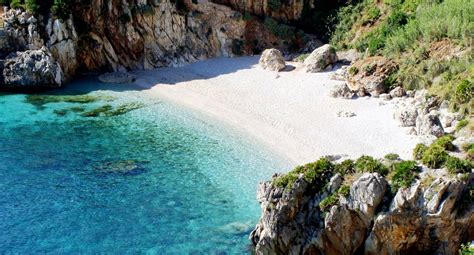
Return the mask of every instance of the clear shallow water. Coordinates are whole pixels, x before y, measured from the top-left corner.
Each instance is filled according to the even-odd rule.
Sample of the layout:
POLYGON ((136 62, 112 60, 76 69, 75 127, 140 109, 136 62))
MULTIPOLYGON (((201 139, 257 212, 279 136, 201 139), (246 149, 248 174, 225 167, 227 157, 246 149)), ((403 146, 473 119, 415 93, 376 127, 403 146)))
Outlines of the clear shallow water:
MULTIPOLYGON (((198 254, 243 254, 248 252, 248 234, 258 219, 260 210, 255 198, 257 181, 268 179, 272 173, 286 166, 264 150, 216 124, 151 98, 143 91, 112 92, 105 89, 91 94, 112 96, 116 99, 107 102, 101 101, 85 104, 61 102, 44 104, 40 107, 27 103, 25 95, 0 95, 0 214, 0 253, 99 253, 198 254), (84 117, 72 111, 59 115, 58 111, 77 106, 91 108, 106 104, 114 104, 141 101, 146 106, 119 116, 84 117)), ((95 83, 83 82, 60 92, 73 93, 80 87, 83 91, 95 83)))

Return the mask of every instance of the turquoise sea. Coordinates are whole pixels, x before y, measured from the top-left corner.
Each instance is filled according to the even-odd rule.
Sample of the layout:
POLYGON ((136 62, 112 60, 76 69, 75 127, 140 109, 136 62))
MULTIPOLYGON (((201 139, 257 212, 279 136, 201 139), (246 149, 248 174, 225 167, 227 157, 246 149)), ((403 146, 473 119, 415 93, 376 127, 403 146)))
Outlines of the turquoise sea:
POLYGON ((0 254, 23 254, 51 253, 56 254, 85 253, 121 254, 125 253, 168 254, 247 254, 249 245, 248 234, 259 219, 260 209, 255 197, 258 182, 270 178, 273 172, 287 170, 285 162, 241 134, 219 123, 165 102, 131 86, 123 85, 102 85, 90 79, 70 85, 66 88, 41 95, 0 94, 0 254))

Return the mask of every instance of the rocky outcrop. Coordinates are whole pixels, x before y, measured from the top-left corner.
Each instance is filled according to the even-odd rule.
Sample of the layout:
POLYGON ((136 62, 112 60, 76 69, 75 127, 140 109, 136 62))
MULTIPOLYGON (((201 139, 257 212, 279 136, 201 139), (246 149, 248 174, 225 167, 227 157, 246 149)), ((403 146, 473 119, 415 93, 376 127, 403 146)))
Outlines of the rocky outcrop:
POLYGON ((333 65, 337 62, 337 56, 335 48, 328 44, 326 44, 314 50, 304 61, 304 67, 305 71, 310 73, 319 72, 329 69, 331 69, 333 65))
POLYGON ((456 254, 460 244, 474 238, 474 204, 465 198, 469 183, 473 181, 472 176, 464 181, 445 176, 440 176, 428 186, 424 187, 419 179, 408 188, 400 188, 392 199, 388 182, 378 173, 366 173, 357 178, 350 187, 350 191, 347 197, 339 193, 338 202, 329 209, 327 213, 322 212, 320 202, 333 195, 336 188, 329 182, 325 189, 318 191, 313 184, 307 182, 302 173, 290 187, 282 188, 271 182, 260 183, 257 196, 262 208, 262 215, 259 222, 250 235, 250 239, 254 245, 256 254, 430 254, 456 254))
POLYGON ((275 49, 266 49, 262 54, 259 61, 259 64, 263 69, 271 71, 280 71, 284 69, 286 65, 281 52, 279 50, 275 49))
MULTIPOLYGON (((9 10, 5 16, 6 33, 9 43, 5 50, 10 52, 37 49, 46 46, 64 71, 64 83, 80 72, 124 71, 135 69, 146 69, 167 66, 177 66, 211 57, 247 55, 259 53, 266 48, 277 48, 288 53, 290 48, 295 49, 302 47, 305 42, 298 36, 283 38, 258 18, 245 18, 240 9, 206 1, 157 1, 153 0, 137 1, 107 1, 94 0, 70 5, 72 15, 65 19, 56 19, 53 14, 34 16, 19 10, 9 10)), ((258 15, 259 11, 255 10, 252 14, 258 15)))
POLYGON ((4 77, 4 87, 11 89, 24 89, 24 90, 45 88, 58 87, 62 86, 63 74, 60 65, 56 62, 50 53, 45 47, 39 50, 28 50, 24 52, 20 52, 14 53, 8 56, 4 63, 3 75, 4 77))
POLYGON ((347 80, 349 87, 353 90, 357 91, 361 90, 373 96, 379 96, 380 94, 388 92, 388 88, 385 83, 386 79, 395 71, 397 67, 395 63, 380 56, 376 56, 363 59, 355 62, 351 67, 352 72, 348 72, 350 73, 347 80))

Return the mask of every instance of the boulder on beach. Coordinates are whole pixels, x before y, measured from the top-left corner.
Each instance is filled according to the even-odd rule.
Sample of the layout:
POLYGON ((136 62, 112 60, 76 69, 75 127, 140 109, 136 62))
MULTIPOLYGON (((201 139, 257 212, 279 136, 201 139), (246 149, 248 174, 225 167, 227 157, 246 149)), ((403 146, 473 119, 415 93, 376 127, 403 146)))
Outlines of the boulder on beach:
POLYGON ((4 80, 3 87, 10 89, 23 89, 27 90, 31 89, 52 88, 60 87, 62 85, 64 77, 60 66, 53 58, 49 51, 44 47, 39 50, 29 50, 22 52, 11 53, 5 60, 3 72, 4 80))
POLYGON ((124 72, 114 72, 110 73, 107 73, 103 74, 98 77, 99 81, 105 83, 114 83, 118 84, 127 83, 131 83, 135 81, 136 79, 134 75, 124 72))
POLYGON ((352 65, 349 69, 349 75, 347 80, 349 87, 353 90, 357 91, 363 89, 372 96, 378 96, 381 94, 388 92, 386 81, 389 77, 397 68, 396 63, 383 57, 379 56, 374 56, 376 57, 371 57, 360 60, 352 64, 352 65))
POLYGON ((286 66, 282 53, 279 50, 275 49, 266 49, 262 54, 259 61, 259 64, 263 69, 271 71, 278 71, 276 72, 283 70, 286 66))
POLYGON ((305 59, 304 64, 305 71, 310 73, 319 72, 326 70, 330 68, 336 63, 338 59, 335 48, 328 44, 326 44, 316 49, 305 59))

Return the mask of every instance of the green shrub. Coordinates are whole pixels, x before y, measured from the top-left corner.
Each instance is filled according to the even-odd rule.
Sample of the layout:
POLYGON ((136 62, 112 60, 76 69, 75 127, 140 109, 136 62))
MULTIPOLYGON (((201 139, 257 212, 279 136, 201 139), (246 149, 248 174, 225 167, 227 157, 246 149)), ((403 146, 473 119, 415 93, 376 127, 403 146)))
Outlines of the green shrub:
POLYGON ((446 161, 448 157, 448 154, 442 146, 432 144, 424 153, 422 159, 422 163, 431 168, 437 169, 438 168, 442 167, 443 165, 446 161))
POLYGON ((346 160, 345 160, 335 166, 335 171, 343 176, 347 174, 351 174, 355 172, 355 165, 353 160, 348 159, 346 160))
POLYGON ((317 161, 312 163, 307 164, 303 166, 299 166, 294 169, 287 174, 281 175, 272 181, 273 185, 283 188, 291 189, 293 184, 297 180, 299 175, 302 174, 305 181, 311 184, 314 190, 318 191, 322 189, 332 175, 335 167, 333 163, 328 159, 323 157, 317 161))
POLYGON ((467 173, 469 173, 473 167, 472 163, 469 162, 469 161, 457 158, 458 157, 449 156, 446 161, 445 165, 448 170, 450 174, 467 173))
POLYGON ((325 212, 329 210, 332 206, 337 204, 339 202, 338 195, 336 194, 331 194, 320 202, 319 206, 321 210, 321 211, 325 212))
POLYGON ((401 159, 399 158, 401 157, 397 154, 393 153, 390 153, 384 156, 385 159, 393 161, 401 159))
POLYGON ((348 197, 350 194, 350 186, 346 185, 343 185, 339 188, 338 193, 338 194, 344 197, 348 197))
POLYGON ((18 9, 23 8, 23 6, 20 1, 21 0, 12 0, 10 3, 10 7, 13 9, 18 9))
POLYGON ((353 66, 351 66, 348 70, 349 74, 353 76, 357 74, 359 71, 357 67, 353 66))
POLYGON ((424 144, 421 143, 417 144, 413 151, 413 158, 417 160, 421 160, 423 156, 423 155, 428 148, 429 147, 424 144))
POLYGON ((456 126, 456 131, 458 132, 469 124, 469 120, 468 119, 464 119, 460 121, 459 121, 456 126))
POLYGON ((416 162, 414 161, 401 161, 403 162, 396 163, 392 165, 392 170, 394 174, 392 178, 392 184, 395 189, 408 187, 412 184, 415 179, 420 168, 418 167, 416 162))
POLYGON ((36 1, 37 0, 25 0, 25 6, 26 10, 30 12, 31 13, 36 14, 39 10, 39 6, 36 1))
POLYGON ((380 17, 381 13, 380 9, 375 6, 369 8, 366 14, 363 18, 362 24, 365 25, 372 23, 380 17))
POLYGON ((459 250, 459 254, 462 255, 474 255, 474 245, 471 243, 467 243, 465 244, 461 244, 461 246, 459 250))
POLYGON ((374 173, 376 172, 382 175, 386 175, 388 172, 388 168, 381 163, 381 162, 377 160, 372 157, 363 155, 358 159, 357 159, 355 163, 355 167, 356 171, 361 173, 365 172, 374 173))
POLYGON ((454 96, 454 100, 458 103, 462 104, 467 103, 474 97, 474 83, 466 79, 461 81, 460 82, 456 87, 455 93, 454 96))
POLYGON ((456 139, 451 135, 447 135, 440 137, 433 142, 432 147, 433 145, 437 146, 436 145, 441 147, 448 151, 453 151, 457 148, 451 143, 456 139))

